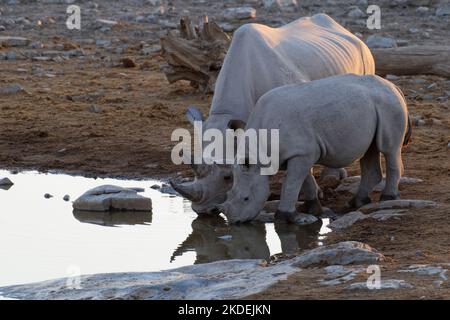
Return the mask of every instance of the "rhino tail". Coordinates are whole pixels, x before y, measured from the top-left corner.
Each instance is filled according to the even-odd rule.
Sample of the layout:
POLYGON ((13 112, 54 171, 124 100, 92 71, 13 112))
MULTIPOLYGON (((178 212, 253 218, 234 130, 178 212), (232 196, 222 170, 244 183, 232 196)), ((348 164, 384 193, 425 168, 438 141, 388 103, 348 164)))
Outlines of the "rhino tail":
POLYGON ((404 138, 403 146, 407 146, 411 141, 412 133, 412 122, 411 117, 408 113, 408 124, 407 131, 404 138))

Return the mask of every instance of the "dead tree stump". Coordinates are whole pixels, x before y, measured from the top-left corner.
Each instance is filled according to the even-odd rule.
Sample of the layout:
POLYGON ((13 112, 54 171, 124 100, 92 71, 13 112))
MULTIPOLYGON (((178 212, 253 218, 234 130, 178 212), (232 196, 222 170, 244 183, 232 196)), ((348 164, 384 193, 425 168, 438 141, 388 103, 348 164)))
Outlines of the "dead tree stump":
POLYGON ((206 16, 200 21, 199 25, 195 25, 188 17, 181 18, 180 23, 179 30, 173 30, 169 31, 160 39, 161 43, 161 55, 167 62, 161 66, 161 68, 170 84, 180 80, 185 80, 190 81, 191 85, 206 92, 213 92, 216 80, 231 41, 231 38, 214 22, 209 22, 206 16))

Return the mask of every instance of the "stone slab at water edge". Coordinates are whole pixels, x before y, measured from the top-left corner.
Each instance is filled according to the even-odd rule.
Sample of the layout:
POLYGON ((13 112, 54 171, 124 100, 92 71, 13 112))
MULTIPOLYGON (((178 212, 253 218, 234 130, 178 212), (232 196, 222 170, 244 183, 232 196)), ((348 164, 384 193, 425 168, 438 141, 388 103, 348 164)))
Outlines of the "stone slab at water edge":
POLYGON ((152 211, 152 203, 151 199, 140 195, 137 193, 143 191, 142 189, 124 188, 118 186, 108 185, 103 185, 87 191, 73 203, 73 208, 77 210, 90 211, 111 211, 116 210, 139 211, 152 211))
POLYGON ((80 281, 80 289, 74 290, 67 286, 67 278, 28 284, 0 288, 0 298, 8 298, 32 300, 89 299, 217 299, 239 299, 262 291, 281 280, 285 280, 288 276, 305 268, 335 265, 374 264, 385 260, 384 256, 366 244, 354 241, 347 241, 310 250, 297 257, 274 264, 269 264, 264 260, 253 259, 247 260, 239 259, 188 266, 160 272, 121 273, 101 274, 81 276, 80 281))

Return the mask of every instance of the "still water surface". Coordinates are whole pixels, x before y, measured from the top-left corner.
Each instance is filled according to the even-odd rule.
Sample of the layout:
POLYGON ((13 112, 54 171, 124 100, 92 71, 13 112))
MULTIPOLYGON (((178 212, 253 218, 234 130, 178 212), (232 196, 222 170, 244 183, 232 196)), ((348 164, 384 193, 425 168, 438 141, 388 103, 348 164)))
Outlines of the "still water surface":
POLYGON ((0 286, 28 283, 62 277, 72 276, 78 273, 85 274, 124 272, 156 271, 198 263, 237 258, 265 258, 280 252, 291 253, 319 245, 323 235, 329 232, 327 219, 314 225, 305 227, 273 224, 244 224, 229 227, 222 216, 211 218, 200 218, 191 210, 189 201, 151 189, 152 185, 161 183, 154 180, 139 181, 110 179, 97 179, 57 174, 42 174, 35 172, 12 173, 0 169, 0 178, 9 177, 15 184, 7 190, 0 188, 0 286), (141 195, 151 197, 153 204, 153 213, 122 212, 106 213, 88 213, 72 212, 72 201, 89 189, 106 184, 110 184, 125 187, 140 187, 146 189, 141 195), (71 201, 63 201, 64 195, 70 195, 71 201), (54 196, 49 199, 43 197, 46 192, 54 196))

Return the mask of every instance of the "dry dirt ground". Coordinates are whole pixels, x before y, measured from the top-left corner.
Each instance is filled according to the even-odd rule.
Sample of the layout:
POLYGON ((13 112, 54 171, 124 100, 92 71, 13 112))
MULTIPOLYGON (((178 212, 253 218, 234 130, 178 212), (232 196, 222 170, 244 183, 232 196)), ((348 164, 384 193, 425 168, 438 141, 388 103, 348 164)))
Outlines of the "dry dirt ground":
MULTIPOLYGON (((0 167, 19 170, 27 169, 52 170, 95 176, 117 176, 133 178, 156 177, 166 178, 178 174, 189 174, 189 168, 171 164, 170 152, 175 143, 170 141, 171 133, 176 127, 191 128, 184 116, 186 107, 194 103, 207 115, 212 96, 195 91, 186 81, 169 85, 160 70, 161 59, 158 55, 158 38, 167 26, 176 23, 181 14, 196 15, 206 13, 220 21, 224 6, 235 6, 245 2, 254 4, 258 13, 256 20, 276 27, 298 17, 325 11, 353 32, 359 32, 363 38, 376 32, 413 44, 449 44, 449 16, 437 18, 434 14, 438 1, 423 1, 430 9, 426 15, 417 14, 415 5, 392 6, 382 1, 382 31, 366 30, 364 19, 349 19, 346 14, 352 1, 303 1, 297 12, 269 12, 254 1, 171 1, 164 3, 164 11, 146 1, 101 1, 79 1, 84 13, 82 31, 69 31, 64 26, 66 4, 41 4, 47 1, 0 1, 0 25, 5 27, 0 35, 24 36, 32 40, 32 47, 16 48, 0 47, 0 54, 34 52, 59 51, 82 48, 85 54, 68 58, 17 58, 0 61, 0 88, 18 83, 24 90, 11 94, 0 94, 0 167), (95 24, 96 17, 120 22, 110 29, 95 24), (137 65, 128 69, 120 61, 126 56, 137 65)), ((450 263, 450 99, 450 80, 433 76, 406 76, 393 80, 405 93, 411 114, 425 121, 414 128, 412 144, 404 150, 405 175, 422 179, 424 183, 402 187, 402 198, 435 200, 442 205, 438 209, 418 210, 402 219, 380 222, 365 220, 357 223, 347 231, 331 234, 324 242, 331 243, 343 240, 358 240, 373 246, 389 258, 383 266, 383 276, 389 276, 399 267, 419 263, 450 263)), ((401 277, 415 285, 413 289, 350 292, 342 287, 321 287, 316 284, 320 274, 310 269, 295 275, 253 298, 321 298, 450 298, 450 286, 447 280, 440 289, 423 277, 411 275, 401 277)), ((359 174, 354 164, 349 170, 350 174, 359 174)), ((343 201, 331 195, 326 202, 343 201)), ((231 22, 234 27, 248 21, 231 22)))

